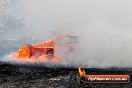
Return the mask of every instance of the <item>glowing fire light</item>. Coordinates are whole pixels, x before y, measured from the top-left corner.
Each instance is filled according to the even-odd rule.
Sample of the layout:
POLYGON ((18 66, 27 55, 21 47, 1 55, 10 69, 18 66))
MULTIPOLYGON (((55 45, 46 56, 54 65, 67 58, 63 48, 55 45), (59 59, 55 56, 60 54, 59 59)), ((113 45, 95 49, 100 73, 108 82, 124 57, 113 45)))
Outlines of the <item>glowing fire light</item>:
POLYGON ((31 57, 22 57, 20 58, 17 53, 13 53, 10 55, 13 59, 14 60, 22 62, 60 62, 60 58, 54 57, 50 58, 50 59, 45 56, 47 55, 42 55, 38 57, 33 56, 31 57))
POLYGON ((80 76, 84 76, 86 73, 84 69, 80 67, 78 68, 79 74, 80 76))

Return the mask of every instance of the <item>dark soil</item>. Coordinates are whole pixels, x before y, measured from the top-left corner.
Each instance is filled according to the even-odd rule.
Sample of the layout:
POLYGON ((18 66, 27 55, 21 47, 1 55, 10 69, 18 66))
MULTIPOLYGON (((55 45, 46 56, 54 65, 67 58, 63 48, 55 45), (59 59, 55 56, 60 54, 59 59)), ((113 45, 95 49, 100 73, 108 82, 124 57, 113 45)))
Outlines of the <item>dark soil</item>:
MULTIPOLYGON (((34 64, 30 65, 22 64, 14 64, 10 63, 0 62, 0 88, 79 88, 83 87, 90 88, 132 88, 132 81, 129 82, 131 83, 121 84, 114 84, 116 83, 108 84, 87 84, 83 86, 78 86, 77 82, 72 84, 68 82, 68 75, 70 71, 77 71, 77 69, 75 68, 50 68, 46 67, 43 65, 34 64)), ((88 68, 87 70, 86 68, 86 73, 89 74, 128 74, 132 79, 132 72, 130 68, 124 69, 123 68, 121 69, 114 68, 104 69, 88 68)))

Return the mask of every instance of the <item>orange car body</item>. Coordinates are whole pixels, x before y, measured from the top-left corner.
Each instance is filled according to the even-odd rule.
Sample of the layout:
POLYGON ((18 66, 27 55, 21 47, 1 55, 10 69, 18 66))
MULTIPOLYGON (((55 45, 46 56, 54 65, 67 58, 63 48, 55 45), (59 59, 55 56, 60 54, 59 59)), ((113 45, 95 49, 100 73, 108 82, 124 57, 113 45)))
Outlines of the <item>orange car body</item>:
POLYGON ((77 44, 78 36, 76 35, 60 35, 58 36, 57 36, 51 40, 48 41, 35 44, 32 45, 26 44, 21 48, 17 51, 17 58, 29 58, 33 57, 37 58, 38 57, 45 56, 47 58, 53 60, 51 59, 55 57, 55 53, 58 52, 60 52, 56 50, 56 47, 67 47, 70 49, 68 50, 73 50, 74 48, 77 44))

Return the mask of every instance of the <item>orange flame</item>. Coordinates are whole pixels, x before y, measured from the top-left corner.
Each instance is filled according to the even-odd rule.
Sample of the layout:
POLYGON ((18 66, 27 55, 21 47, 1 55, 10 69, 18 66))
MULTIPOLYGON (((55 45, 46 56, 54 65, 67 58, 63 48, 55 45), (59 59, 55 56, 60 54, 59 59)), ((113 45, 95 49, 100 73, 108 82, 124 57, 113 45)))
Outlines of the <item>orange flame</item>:
POLYGON ((30 57, 30 46, 27 44, 25 44, 22 48, 17 51, 18 55, 19 58, 24 57, 30 57))
POLYGON ((38 57, 33 56, 29 57, 19 57, 18 53, 13 53, 9 56, 12 56, 10 57, 17 61, 24 62, 60 62, 61 61, 60 58, 56 57, 54 57, 50 58, 50 59, 45 56, 47 55, 42 55, 38 57))
POLYGON ((79 74, 80 75, 82 76, 86 74, 85 70, 83 68, 80 67, 78 68, 79 74))

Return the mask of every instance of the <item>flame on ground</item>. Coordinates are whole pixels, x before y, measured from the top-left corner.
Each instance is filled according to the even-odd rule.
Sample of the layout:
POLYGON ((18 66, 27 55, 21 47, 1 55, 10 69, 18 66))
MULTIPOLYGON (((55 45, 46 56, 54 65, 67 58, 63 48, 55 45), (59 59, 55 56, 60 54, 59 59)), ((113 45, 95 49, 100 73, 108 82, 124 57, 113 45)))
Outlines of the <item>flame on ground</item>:
POLYGON ((84 69, 80 67, 79 66, 78 71, 80 76, 84 76, 86 73, 84 69))

